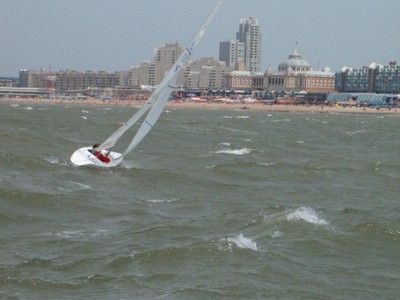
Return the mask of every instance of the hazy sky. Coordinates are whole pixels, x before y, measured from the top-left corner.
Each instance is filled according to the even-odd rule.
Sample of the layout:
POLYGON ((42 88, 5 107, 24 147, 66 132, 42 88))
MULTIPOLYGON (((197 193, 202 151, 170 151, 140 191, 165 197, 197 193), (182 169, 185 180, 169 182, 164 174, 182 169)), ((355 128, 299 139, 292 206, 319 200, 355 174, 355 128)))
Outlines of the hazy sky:
MULTIPOLYGON (((178 42, 184 47, 201 25, 215 4, 217 0, 0 0, 0 76, 17 76, 20 68, 38 70, 42 68, 58 71, 68 69, 80 71, 90 70, 97 71, 110 71, 129 70, 132 65, 139 65, 141 61, 153 59, 154 49, 161 44, 178 42)), ((277 69, 277 64, 285 59, 295 49, 316 68, 320 66, 329 66, 334 72, 345 66, 360 67, 374 62, 385 64, 392 60, 400 61, 400 0, 224 0, 222 5, 208 31, 194 55, 194 59, 206 56, 212 56, 218 59, 220 41, 236 38, 240 19, 251 15, 258 19, 263 36, 262 51, 262 69, 270 68, 277 69)))

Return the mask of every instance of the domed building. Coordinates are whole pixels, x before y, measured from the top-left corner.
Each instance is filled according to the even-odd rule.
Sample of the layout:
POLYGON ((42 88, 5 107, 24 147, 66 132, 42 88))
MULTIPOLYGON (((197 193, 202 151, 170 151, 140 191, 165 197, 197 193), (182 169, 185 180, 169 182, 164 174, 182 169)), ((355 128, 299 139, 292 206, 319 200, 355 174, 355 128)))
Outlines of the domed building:
POLYGON ((313 70, 312 69, 311 65, 305 60, 303 60, 301 55, 298 53, 296 49, 295 49, 293 54, 289 55, 287 60, 284 61, 278 65, 278 72, 287 73, 303 73, 309 71, 313 70))
POLYGON ((329 68, 324 68, 320 70, 313 70, 311 65, 305 60, 302 57, 295 49, 292 54, 287 57, 289 58, 278 65, 278 71, 266 71, 264 78, 264 90, 293 94, 299 93, 305 98, 320 99, 324 99, 327 94, 334 92, 334 73, 329 70, 329 68))

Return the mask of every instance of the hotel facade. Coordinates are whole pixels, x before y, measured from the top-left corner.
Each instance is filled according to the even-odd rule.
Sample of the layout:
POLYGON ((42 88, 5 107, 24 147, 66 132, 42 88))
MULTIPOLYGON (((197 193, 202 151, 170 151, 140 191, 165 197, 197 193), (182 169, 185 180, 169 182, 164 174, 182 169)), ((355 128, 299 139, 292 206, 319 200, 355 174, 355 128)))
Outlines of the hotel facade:
POLYGON ((300 92, 312 95, 319 98, 324 97, 323 95, 335 92, 334 79, 336 75, 327 68, 320 70, 314 71, 309 63, 295 50, 293 54, 289 55, 287 60, 281 62, 278 66, 278 71, 268 71, 264 73, 260 72, 234 71, 229 73, 227 79, 227 88, 235 90, 237 89, 244 90, 248 89, 269 92, 288 92, 296 93, 300 92))
POLYGON ((399 66, 395 60, 386 65, 382 65, 374 63, 367 67, 356 68, 344 67, 341 71, 336 73, 335 78, 335 86, 337 91, 347 93, 400 93, 400 64, 399 66))

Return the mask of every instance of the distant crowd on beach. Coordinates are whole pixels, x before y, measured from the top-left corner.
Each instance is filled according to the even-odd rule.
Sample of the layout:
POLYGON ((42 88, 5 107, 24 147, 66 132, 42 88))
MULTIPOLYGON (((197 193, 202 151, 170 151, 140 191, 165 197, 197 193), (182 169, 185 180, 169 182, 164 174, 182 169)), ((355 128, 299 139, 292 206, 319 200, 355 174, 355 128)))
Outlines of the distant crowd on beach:
MULTIPOLYGON (((367 107, 351 106, 329 105, 320 104, 316 105, 304 104, 295 104, 289 103, 283 104, 267 102, 253 101, 243 101, 239 102, 235 101, 198 101, 177 100, 167 102, 166 108, 171 109, 209 109, 216 110, 220 109, 241 110, 258 110, 262 111, 291 112, 303 112, 326 113, 347 113, 360 114, 364 113, 387 114, 400 114, 400 107, 367 107)), ((49 104, 76 105, 128 106, 135 107, 139 107, 143 105, 145 100, 98 99, 92 98, 88 98, 85 100, 70 100, 51 98, 52 99, 38 98, 0 98, 0 103, 21 103, 32 104, 36 103, 49 104)))

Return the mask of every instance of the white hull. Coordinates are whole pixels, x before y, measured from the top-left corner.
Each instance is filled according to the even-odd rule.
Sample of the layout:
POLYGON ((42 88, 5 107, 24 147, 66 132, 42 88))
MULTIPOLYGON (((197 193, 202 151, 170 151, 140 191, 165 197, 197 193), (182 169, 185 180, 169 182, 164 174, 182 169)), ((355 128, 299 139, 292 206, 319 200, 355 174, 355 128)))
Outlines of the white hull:
POLYGON ((111 151, 108 157, 111 161, 107 163, 103 162, 96 157, 90 152, 88 150, 93 148, 91 147, 82 147, 74 152, 71 157, 71 162, 75 165, 80 166, 91 165, 108 168, 109 167, 113 167, 118 165, 121 161, 121 154, 116 152, 111 151))

